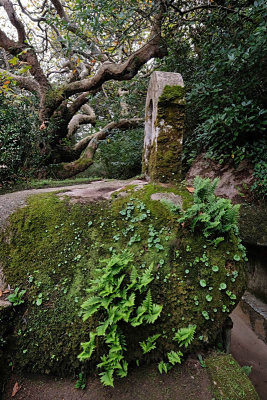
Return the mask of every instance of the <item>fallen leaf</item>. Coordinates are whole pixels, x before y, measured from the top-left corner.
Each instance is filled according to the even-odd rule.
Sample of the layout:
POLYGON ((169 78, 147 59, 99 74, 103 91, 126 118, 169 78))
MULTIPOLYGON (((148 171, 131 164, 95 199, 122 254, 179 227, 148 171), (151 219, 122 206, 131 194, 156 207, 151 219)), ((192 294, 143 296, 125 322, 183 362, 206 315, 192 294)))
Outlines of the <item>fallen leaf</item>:
POLYGON ((186 227, 185 226, 185 222, 184 222, 181 224, 182 228, 186 227))
POLYGON ((3 293, 0 289, 0 297, 2 297, 3 293))
POLYGON ((11 398, 12 396, 13 398, 16 394, 21 388, 21 385, 20 387, 17 381, 14 385, 12 392, 11 398))
POLYGON ((4 291, 3 294, 5 294, 10 293, 10 289, 9 291, 8 289, 4 291))
POLYGON ((39 129, 42 130, 46 129, 46 126, 45 121, 43 121, 39 129))
POLYGON ((194 188, 192 187, 186 187, 187 190, 191 193, 193 193, 194 192, 194 188))

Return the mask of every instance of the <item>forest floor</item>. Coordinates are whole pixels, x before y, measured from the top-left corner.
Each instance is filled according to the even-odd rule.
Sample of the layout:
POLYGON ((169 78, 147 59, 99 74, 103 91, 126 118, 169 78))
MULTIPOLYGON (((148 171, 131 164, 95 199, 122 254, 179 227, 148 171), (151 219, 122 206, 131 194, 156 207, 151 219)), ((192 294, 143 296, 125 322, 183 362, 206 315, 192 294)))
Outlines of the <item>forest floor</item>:
POLYGON ((20 389, 14 397, 17 400, 105 400, 212 400, 212 394, 210 388, 210 382, 206 370, 202 368, 197 360, 189 360, 182 368, 176 367, 166 375, 159 375, 156 364, 133 369, 127 377, 115 383, 115 388, 111 388, 103 387, 98 377, 91 377, 87 379, 87 385, 85 390, 75 389, 75 381, 64 379, 60 379, 56 380, 45 376, 31 376, 22 378, 17 376, 11 377, 3 400, 7 400, 11 399, 12 390, 17 381, 20 389))
MULTIPOLYGON (((143 366, 130 372, 127 378, 120 381, 116 388, 104 388, 97 377, 90 377, 87 381, 87 386, 85 390, 75 389, 74 385, 75 381, 68 379, 55 379, 44 376, 22 376, 11 375, 8 383, 3 400, 10 400, 16 382, 18 390, 14 397, 17 400, 78 400, 82 399, 95 400, 212 400, 210 382, 206 369, 201 367, 199 361, 189 359, 182 369, 178 367, 173 369, 169 374, 160 376, 155 365, 143 366)), ((111 194, 129 184, 142 185, 146 182, 139 180, 99 181, 73 186, 27 190, 0 195, 0 228, 3 227, 9 215, 18 208, 25 206, 28 196, 39 193, 50 192, 60 192, 60 197, 67 193, 73 200, 85 201, 105 199, 110 198, 111 194)), ((240 365, 249 365, 253 366, 250 378, 262 400, 266 400, 267 386, 267 346, 262 342, 242 319, 240 312, 236 309, 232 315, 234 326, 232 333, 232 354, 240 365)))

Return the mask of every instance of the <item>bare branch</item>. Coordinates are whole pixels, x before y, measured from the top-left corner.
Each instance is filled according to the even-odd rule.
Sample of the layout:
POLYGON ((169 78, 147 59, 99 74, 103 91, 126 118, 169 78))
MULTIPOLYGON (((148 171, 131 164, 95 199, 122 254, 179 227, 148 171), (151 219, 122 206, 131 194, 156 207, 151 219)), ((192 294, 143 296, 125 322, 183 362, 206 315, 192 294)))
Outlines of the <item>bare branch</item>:
POLYGON ((24 43, 26 39, 26 35, 25 31, 24 26, 17 16, 17 15, 14 8, 12 2, 11 4, 10 0, 0 0, 0 6, 3 6, 5 10, 12 25, 16 28, 18 35, 18 39, 19 43, 24 43))
POLYGON ((96 120, 96 116, 94 110, 87 104, 86 104, 81 107, 81 110, 86 114, 78 114, 74 115, 68 125, 68 131, 67 138, 71 137, 77 131, 80 126, 85 124, 89 124, 95 125, 96 120))
POLYGON ((167 53, 166 47, 162 46, 160 33, 161 25, 161 16, 158 16, 155 20, 150 39, 148 41, 144 46, 134 53, 122 64, 118 64, 107 62, 103 64, 92 78, 71 83, 67 85, 64 91, 64 94, 67 98, 76 93, 94 90, 100 88, 103 83, 109 80, 115 80, 119 81, 132 79, 143 65, 152 58, 156 57, 161 58, 167 53))
POLYGON ((92 135, 90 135, 82 139, 73 147, 76 152, 80 152, 84 150, 90 142, 93 139, 97 141, 105 139, 110 133, 113 129, 119 129, 124 130, 135 127, 139 125, 144 121, 143 118, 135 118, 131 119, 122 119, 118 121, 114 121, 109 123, 103 128, 98 132, 92 135))
MULTIPOLYGON (((137 119, 121 120, 117 122, 112 122, 95 134, 87 138, 89 141, 83 153, 79 159, 69 163, 63 163, 53 166, 57 176, 61 178, 65 178, 73 176, 87 169, 93 162, 93 158, 96 150, 98 146, 98 142, 106 138, 110 133, 111 129, 122 129, 122 130, 139 125, 144 119, 139 119, 135 118, 137 119)), ((80 145, 79 151, 81 151, 82 146, 80 145)), ((82 142, 80 141, 77 145, 82 142)))
MULTIPOLYGON (((43 16, 47 13, 47 11, 46 9, 43 15, 42 13, 42 16, 38 18, 32 17, 32 16, 23 6, 20 0, 17 0, 20 8, 22 12, 23 13, 34 22, 45 22, 46 20, 47 19, 43 16)), ((45 1, 44 4, 46 3, 45 1)))

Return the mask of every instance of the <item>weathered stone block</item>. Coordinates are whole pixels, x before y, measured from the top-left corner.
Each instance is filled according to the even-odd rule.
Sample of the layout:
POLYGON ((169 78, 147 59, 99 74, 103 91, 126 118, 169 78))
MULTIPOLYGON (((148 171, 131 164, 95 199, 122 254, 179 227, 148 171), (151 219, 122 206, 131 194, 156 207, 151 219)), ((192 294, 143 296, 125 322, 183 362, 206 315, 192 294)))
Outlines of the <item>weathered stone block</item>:
POLYGON ((182 151, 182 147, 184 127, 184 108, 185 104, 184 93, 184 83, 181 75, 177 73, 155 71, 152 75, 149 84, 146 102, 145 133, 143 159, 143 172, 151 181, 166 182, 171 182, 180 181, 181 177, 182 151))

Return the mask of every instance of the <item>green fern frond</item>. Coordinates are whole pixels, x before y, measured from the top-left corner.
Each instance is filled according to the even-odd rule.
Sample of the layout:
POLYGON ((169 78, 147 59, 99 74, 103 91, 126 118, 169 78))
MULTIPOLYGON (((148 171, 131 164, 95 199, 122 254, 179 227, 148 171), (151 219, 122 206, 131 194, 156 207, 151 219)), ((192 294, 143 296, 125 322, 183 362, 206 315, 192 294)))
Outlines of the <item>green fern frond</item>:
POLYGON ((151 313, 152 309, 152 304, 153 306, 152 299, 151 290, 149 289, 147 293, 146 297, 142 304, 142 306, 144 306, 145 307, 147 312, 150 313, 151 313))
POLYGON ((180 346, 183 346, 187 348, 192 341, 193 341, 195 332, 196 330, 196 325, 189 325, 188 327, 184 328, 180 328, 175 334, 173 338, 173 340, 174 340, 178 342, 180 346))
POLYGON ((144 354, 145 354, 156 348, 156 341, 161 335, 159 334, 157 334, 150 337, 148 337, 146 341, 140 342, 139 343, 142 349, 144 354))
POLYGON ((179 351, 178 352, 172 351, 167 354, 169 362, 173 365, 178 364, 176 363, 181 364, 182 361, 181 358, 183 355, 183 353, 179 351))
POLYGON ((153 273, 152 275, 153 268, 153 264, 151 264, 144 272, 139 279, 139 281, 138 288, 141 293, 145 287, 149 285, 149 283, 151 283, 153 279, 153 273))
POLYGON ((159 317, 163 307, 162 305, 154 304, 153 302, 151 313, 145 315, 144 319, 148 322, 146 323, 152 324, 156 321, 158 317, 159 317))
POLYGON ((103 385, 106 386, 110 386, 114 387, 114 378, 113 380, 114 369, 103 372, 99 374, 101 376, 100 380, 103 385))
POLYGON ((166 364, 162 359, 158 365, 158 368, 161 375, 164 371, 167 374, 170 368, 170 366, 167 362, 166 364))

